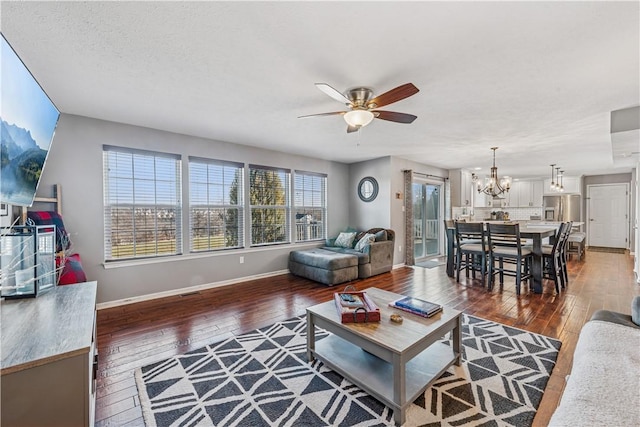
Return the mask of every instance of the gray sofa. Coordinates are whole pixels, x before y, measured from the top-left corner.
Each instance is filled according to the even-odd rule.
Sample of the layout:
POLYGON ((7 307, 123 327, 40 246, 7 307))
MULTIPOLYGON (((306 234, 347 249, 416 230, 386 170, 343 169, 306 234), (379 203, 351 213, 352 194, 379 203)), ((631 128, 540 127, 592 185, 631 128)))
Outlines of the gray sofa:
POLYGON ((330 239, 324 247, 290 252, 288 267, 292 274, 310 279, 330 286, 387 272, 392 269, 394 249, 395 234, 393 230, 380 228, 376 228, 357 233, 350 247, 335 246, 332 242, 337 239, 330 239), (375 241, 369 243, 361 251, 354 247, 367 233, 375 235, 375 241))
POLYGON ((632 306, 632 315, 603 310, 596 311, 589 321, 583 326, 575 349, 571 373, 568 378, 560 403, 549 422, 549 426, 561 427, 590 426, 640 426, 640 408, 637 403, 638 389, 640 383, 640 297, 635 297, 632 306))

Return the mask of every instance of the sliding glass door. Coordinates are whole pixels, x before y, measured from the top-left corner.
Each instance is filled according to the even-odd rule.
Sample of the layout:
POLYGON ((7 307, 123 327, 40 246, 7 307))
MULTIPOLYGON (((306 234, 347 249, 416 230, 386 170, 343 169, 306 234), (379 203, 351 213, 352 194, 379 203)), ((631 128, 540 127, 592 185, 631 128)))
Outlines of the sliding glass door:
POLYGON ((423 258, 440 255, 440 230, 442 223, 440 215, 442 199, 442 184, 417 183, 413 182, 413 189, 414 237, 414 256, 416 260, 423 258))

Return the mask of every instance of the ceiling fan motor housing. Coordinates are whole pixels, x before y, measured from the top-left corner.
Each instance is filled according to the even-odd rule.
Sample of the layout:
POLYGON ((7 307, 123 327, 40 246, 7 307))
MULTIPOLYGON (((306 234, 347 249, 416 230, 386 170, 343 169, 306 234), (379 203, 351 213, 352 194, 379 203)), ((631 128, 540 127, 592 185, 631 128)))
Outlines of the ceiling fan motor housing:
POLYGON ((353 107, 360 108, 374 108, 367 106, 368 101, 372 98, 373 92, 370 88, 362 87, 357 87, 355 88, 348 89, 344 95, 351 101, 353 107))

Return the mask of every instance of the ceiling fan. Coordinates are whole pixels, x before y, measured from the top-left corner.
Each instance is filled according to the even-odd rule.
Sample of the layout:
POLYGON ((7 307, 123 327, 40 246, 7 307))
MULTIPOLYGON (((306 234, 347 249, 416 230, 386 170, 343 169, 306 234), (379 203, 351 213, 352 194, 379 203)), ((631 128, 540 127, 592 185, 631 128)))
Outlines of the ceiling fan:
POLYGON ((355 132, 367 125, 375 118, 400 123, 408 124, 413 122, 418 116, 404 113, 377 110, 377 108, 388 105, 409 97, 417 93, 419 89, 411 83, 404 84, 375 97, 374 98, 372 89, 365 87, 359 87, 348 89, 344 94, 325 83, 315 83, 316 87, 329 96, 334 99, 345 104, 351 110, 299 116, 298 118, 304 118, 320 116, 342 115, 348 124, 347 133, 355 132))

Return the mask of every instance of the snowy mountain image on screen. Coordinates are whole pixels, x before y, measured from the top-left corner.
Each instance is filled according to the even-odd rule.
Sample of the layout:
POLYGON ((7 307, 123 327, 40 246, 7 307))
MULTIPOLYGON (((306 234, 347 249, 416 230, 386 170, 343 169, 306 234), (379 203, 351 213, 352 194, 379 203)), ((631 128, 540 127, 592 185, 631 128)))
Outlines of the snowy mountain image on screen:
POLYGON ((32 136, 30 131, 15 124, 10 124, 0 117, 0 192, 2 199, 12 200, 13 204, 24 205, 31 205, 40 176, 42 172, 47 154, 47 150, 40 148, 32 136))

